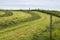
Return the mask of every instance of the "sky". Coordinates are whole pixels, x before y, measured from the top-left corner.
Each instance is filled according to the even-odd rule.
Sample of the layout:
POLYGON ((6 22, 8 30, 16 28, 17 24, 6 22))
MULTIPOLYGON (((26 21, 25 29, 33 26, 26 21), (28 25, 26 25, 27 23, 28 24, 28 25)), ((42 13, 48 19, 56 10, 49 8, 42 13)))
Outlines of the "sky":
POLYGON ((56 10, 60 10, 60 0, 0 0, 0 9, 29 9, 27 8, 36 9, 34 8, 38 9, 36 8, 43 9, 51 9, 56 10))

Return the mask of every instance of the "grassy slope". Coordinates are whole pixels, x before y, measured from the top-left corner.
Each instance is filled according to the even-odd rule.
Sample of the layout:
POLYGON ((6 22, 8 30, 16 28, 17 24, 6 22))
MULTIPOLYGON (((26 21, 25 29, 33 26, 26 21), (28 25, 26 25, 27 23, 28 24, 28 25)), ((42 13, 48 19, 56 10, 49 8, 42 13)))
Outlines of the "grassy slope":
MULTIPOLYGON (((32 11, 33 13, 39 14, 41 17, 40 19, 37 19, 38 20, 30 21, 30 22, 27 22, 20 25, 15 26, 10 28, 6 28, 6 29, 0 31, 0 40, 35 40, 35 37, 38 36, 38 38, 36 38, 36 40, 46 40, 46 38, 44 38, 45 37, 47 36, 49 38, 49 32, 48 33, 46 29, 50 22, 49 20, 50 20, 50 16, 46 14, 44 14, 40 12, 32 11), (41 38, 39 38, 41 36, 41 38), (41 36, 42 33, 42 36, 41 36), (44 36, 42 37, 42 36, 44 36), (46 31, 45 30, 46 30, 46 31), (40 35, 40 36, 39 35, 40 35), (43 38, 44 38, 44 39, 43 38)), ((59 20, 59 18, 53 16, 53 20, 54 20, 53 22, 55 21, 55 19, 59 20)), ((22 13, 25 13, 25 12, 22 12, 22 13)), ((26 13, 26 14, 28 14, 26 13)), ((22 14, 22 15, 24 15, 22 14)), ((14 16, 14 17, 16 17, 14 16)), ((16 13, 16 12, 15 12, 16 13)), ((20 17, 20 16, 19 16, 20 17)), ((3 18, 2 18, 3 19, 3 18)), ((49 39, 48 40, 49 40, 49 39)))

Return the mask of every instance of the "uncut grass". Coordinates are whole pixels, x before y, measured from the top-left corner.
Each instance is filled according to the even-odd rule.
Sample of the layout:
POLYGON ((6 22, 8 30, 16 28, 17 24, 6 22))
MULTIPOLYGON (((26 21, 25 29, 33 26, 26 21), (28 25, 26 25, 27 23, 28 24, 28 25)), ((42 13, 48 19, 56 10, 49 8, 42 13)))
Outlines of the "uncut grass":
POLYGON ((60 40, 60 17, 59 20, 55 20, 55 22, 53 24, 53 40, 60 40))

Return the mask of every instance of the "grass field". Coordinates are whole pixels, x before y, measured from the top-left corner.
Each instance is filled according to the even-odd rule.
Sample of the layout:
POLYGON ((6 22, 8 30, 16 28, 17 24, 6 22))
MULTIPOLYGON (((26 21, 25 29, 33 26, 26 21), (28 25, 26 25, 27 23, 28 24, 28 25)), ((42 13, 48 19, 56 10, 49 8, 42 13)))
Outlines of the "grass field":
MULTIPOLYGON (((0 40, 49 40, 50 38, 49 39, 50 35, 48 34, 50 34, 49 30, 51 29, 49 29, 50 25, 50 14, 43 13, 39 11, 13 11, 9 10, 11 11, 0 11, 0 40)), ((53 16, 53 40, 60 40, 59 36, 60 38, 60 18, 56 16, 53 16)))

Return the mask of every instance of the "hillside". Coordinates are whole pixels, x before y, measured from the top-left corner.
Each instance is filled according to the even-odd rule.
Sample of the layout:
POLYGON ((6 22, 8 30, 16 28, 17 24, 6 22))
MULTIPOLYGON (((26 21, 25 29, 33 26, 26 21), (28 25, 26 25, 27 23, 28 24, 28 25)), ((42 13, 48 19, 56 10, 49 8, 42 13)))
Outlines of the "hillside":
MULTIPOLYGON (((39 10, 30 10, 30 11, 29 10, 9 10, 10 11, 6 10, 4 11, 4 10, 0 11, 0 40, 49 40, 50 35, 49 34, 51 33, 49 32, 49 27, 50 27, 50 16, 51 14, 49 13, 48 15, 45 10, 45 12, 39 11, 39 10)), ((60 27, 59 26, 60 26, 60 14, 59 14, 60 12, 59 13, 58 12, 56 13, 55 11, 55 15, 54 12, 51 12, 53 14, 52 16, 53 16, 53 40, 59 40, 60 39, 59 37, 60 37, 60 34, 59 33, 60 33, 59 29, 60 30, 60 27), (58 14, 57 14, 58 13, 58 14)), ((48 12, 50 12, 49 10, 48 12)))

